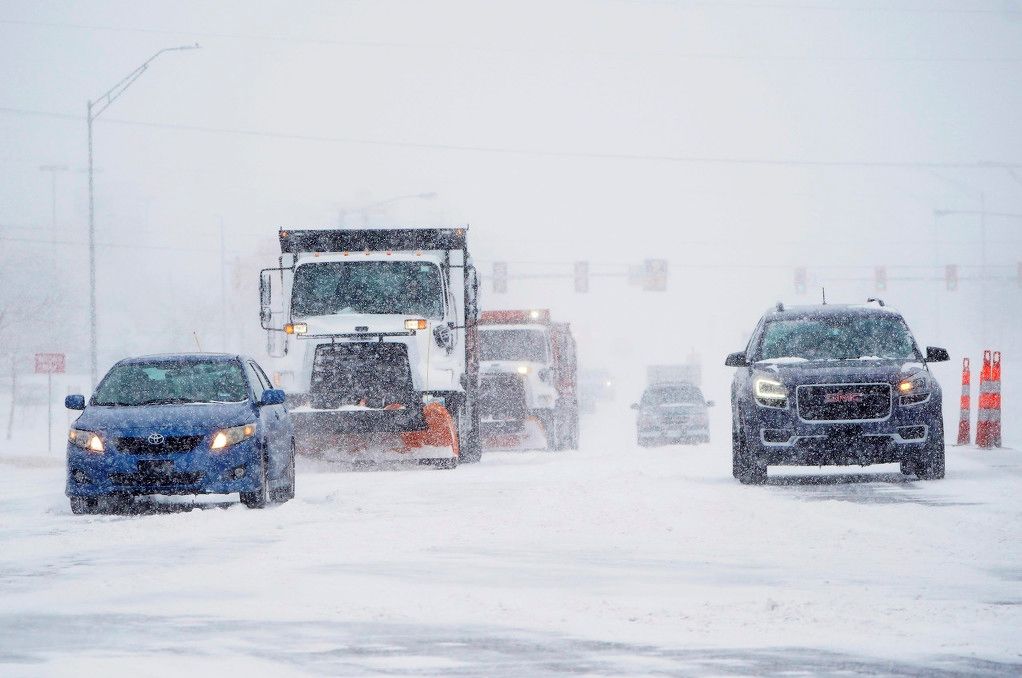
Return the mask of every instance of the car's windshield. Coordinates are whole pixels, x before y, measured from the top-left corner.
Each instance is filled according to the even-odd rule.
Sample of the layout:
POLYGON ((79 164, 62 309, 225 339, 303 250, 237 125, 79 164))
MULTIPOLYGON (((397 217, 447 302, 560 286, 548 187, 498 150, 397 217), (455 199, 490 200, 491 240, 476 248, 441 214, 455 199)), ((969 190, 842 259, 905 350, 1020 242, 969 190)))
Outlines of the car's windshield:
POLYGON ((134 406, 153 404, 226 402, 239 402, 248 399, 248 392, 240 363, 233 361, 158 360, 150 362, 139 362, 115 365, 100 383, 92 399, 93 405, 111 405, 134 406))
POLYGON ((844 360, 864 358, 901 359, 919 359, 910 332, 901 318, 893 314, 869 313, 855 313, 797 317, 767 321, 764 328, 758 360, 789 358, 801 358, 809 360, 844 360))
POLYGON ((703 403, 702 394, 696 387, 686 384, 675 385, 650 388, 643 395, 641 404, 651 406, 661 405, 703 403))
POLYGON ((303 264, 297 268, 293 287, 292 314, 298 317, 341 314, 367 314, 371 315, 398 314, 430 318, 443 318, 443 288, 439 268, 435 264, 418 261, 346 261, 303 264))
POLYGON ((547 347, 545 334, 542 330, 530 329, 487 329, 480 332, 481 360, 488 361, 522 361, 543 362, 547 361, 547 347))

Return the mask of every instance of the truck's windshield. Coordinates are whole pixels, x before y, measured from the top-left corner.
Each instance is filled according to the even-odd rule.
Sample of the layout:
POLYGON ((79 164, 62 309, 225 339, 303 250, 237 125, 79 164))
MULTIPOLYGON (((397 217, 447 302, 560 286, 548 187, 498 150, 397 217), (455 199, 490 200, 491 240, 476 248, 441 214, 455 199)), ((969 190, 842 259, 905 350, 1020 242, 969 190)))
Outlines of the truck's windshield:
POLYGON ((847 360, 872 357, 888 359, 913 360, 918 358, 909 330, 900 317, 890 314, 835 314, 796 317, 788 319, 770 321, 765 325, 758 360, 766 360, 784 358, 802 358, 810 360, 847 360))
POLYGON ((432 318, 443 318, 443 288, 439 267, 431 263, 410 261, 346 261, 303 264, 296 269, 293 289, 292 314, 298 317, 343 314, 364 314, 373 315, 396 314, 432 318))
POLYGON ((521 329, 485 329, 480 332, 480 356, 482 361, 520 361, 547 362, 547 345, 545 333, 541 330, 521 329))
POLYGON ((201 361, 193 360, 159 360, 115 365, 99 384, 92 400, 93 405, 124 406, 181 403, 239 402, 248 399, 248 391, 240 363, 232 360, 201 361))

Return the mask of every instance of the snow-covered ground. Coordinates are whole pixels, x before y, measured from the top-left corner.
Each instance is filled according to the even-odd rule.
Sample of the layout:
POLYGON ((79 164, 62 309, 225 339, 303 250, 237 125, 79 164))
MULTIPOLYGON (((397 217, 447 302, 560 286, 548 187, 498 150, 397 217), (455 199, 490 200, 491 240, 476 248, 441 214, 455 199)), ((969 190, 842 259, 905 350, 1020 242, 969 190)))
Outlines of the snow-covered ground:
POLYGON ((948 479, 937 482, 906 480, 891 467, 833 472, 784 469, 764 487, 741 487, 730 475, 729 440, 695 447, 636 449, 632 419, 602 416, 587 422, 580 452, 489 452, 481 463, 451 471, 424 469, 352 473, 305 463, 294 502, 267 510, 155 505, 136 516, 71 516, 64 494, 61 460, 0 446, 0 675, 168 675, 317 675, 778 675, 786 673, 1018 674, 1022 667, 1022 451, 949 448, 948 479))

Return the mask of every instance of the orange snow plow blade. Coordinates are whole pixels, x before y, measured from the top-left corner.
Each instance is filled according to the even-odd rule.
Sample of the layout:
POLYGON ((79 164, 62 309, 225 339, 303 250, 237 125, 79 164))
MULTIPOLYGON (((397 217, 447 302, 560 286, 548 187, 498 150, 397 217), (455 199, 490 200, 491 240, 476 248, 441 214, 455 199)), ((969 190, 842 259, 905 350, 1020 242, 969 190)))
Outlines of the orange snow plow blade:
POLYGON ((423 408, 423 416, 427 424, 427 430, 401 433, 401 439, 406 452, 426 448, 440 448, 448 452, 444 456, 449 456, 452 451, 455 458, 459 456, 458 438, 453 419, 445 407, 437 402, 429 402, 423 408))

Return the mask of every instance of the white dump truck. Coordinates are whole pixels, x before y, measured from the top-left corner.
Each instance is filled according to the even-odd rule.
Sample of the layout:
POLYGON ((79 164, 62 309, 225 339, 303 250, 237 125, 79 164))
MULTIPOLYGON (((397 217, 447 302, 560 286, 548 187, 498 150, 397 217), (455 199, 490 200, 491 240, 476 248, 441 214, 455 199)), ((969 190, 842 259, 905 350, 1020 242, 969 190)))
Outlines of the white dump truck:
POLYGON ((480 416, 477 404, 479 362, 478 345, 478 278, 467 247, 467 228, 280 230, 279 237, 281 253, 277 267, 262 270, 260 280, 261 324, 268 334, 268 348, 279 384, 288 394, 288 404, 295 426, 299 453, 314 454, 333 449, 357 459, 364 456, 416 460, 445 468, 480 460, 480 416))
POLYGON ((481 393, 480 397, 484 445, 488 447, 532 447, 540 445, 552 450, 575 448, 578 444, 578 409, 576 345, 568 323, 552 322, 550 311, 546 309, 526 310, 489 310, 482 313, 480 319, 481 393))

